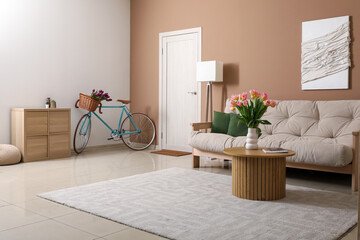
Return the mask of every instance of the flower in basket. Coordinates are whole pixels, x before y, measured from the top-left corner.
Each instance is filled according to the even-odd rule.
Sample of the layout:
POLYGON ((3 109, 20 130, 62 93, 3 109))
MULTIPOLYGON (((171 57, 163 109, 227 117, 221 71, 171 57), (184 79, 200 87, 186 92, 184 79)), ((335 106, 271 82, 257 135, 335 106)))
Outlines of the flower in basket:
POLYGON ((276 107, 276 102, 268 99, 268 93, 261 93, 255 90, 249 90, 250 98, 248 98, 248 94, 247 92, 237 95, 233 95, 231 99, 231 109, 233 112, 236 108, 240 113, 237 117, 239 121, 245 123, 248 128, 256 128, 257 130, 258 137, 262 135, 260 127, 259 129, 259 124, 269 125, 271 124, 268 120, 261 119, 264 114, 267 110, 268 107, 276 107))
POLYGON ((109 95, 109 94, 104 92, 104 91, 100 89, 101 90, 97 90, 93 89, 91 94, 91 98, 95 100, 102 101, 104 100, 108 101, 112 101, 112 100, 109 95))

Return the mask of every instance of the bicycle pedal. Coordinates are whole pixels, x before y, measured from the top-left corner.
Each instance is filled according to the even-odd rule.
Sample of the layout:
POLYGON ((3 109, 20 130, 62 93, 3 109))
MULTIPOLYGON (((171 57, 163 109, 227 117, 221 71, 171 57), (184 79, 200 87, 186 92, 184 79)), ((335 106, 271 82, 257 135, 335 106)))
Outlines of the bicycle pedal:
POLYGON ((111 137, 106 140, 113 140, 113 137, 111 137))

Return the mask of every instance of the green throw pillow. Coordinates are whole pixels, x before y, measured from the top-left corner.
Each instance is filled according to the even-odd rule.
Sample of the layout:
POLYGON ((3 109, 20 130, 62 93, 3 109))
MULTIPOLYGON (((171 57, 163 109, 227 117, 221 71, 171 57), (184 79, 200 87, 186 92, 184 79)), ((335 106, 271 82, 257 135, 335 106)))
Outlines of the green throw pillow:
POLYGON ((230 120, 228 128, 227 134, 232 136, 234 137, 241 136, 245 136, 247 135, 248 129, 246 124, 242 122, 239 122, 237 116, 236 118, 236 114, 231 113, 230 116, 230 120))
POLYGON ((214 133, 220 133, 227 134, 228 130, 229 123, 230 119, 230 114, 225 113, 221 112, 214 111, 214 115, 212 124, 212 128, 211 132, 214 133))

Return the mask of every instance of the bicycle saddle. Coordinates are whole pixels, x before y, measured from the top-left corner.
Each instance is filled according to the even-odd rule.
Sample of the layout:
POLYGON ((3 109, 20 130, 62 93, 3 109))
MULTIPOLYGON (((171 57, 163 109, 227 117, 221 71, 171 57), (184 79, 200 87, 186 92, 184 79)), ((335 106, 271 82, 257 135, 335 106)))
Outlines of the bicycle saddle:
POLYGON ((132 102, 129 100, 125 100, 119 99, 116 101, 121 102, 124 104, 128 104, 132 102))

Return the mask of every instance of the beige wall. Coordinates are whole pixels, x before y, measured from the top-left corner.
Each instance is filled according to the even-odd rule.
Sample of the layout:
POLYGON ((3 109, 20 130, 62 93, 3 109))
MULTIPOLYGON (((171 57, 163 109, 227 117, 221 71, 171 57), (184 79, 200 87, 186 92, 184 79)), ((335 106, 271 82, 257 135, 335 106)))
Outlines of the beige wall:
MULTIPOLYGON (((360 0, 224 0, 131 0, 131 88, 132 110, 148 113, 157 123, 158 117, 158 63, 159 59, 158 52, 159 39, 158 33, 196 27, 202 27, 203 32, 202 45, 202 60, 219 60, 224 62, 224 83, 213 85, 213 97, 215 110, 223 109, 223 100, 232 94, 251 89, 255 89, 268 92, 270 97, 276 99, 330 99, 360 99, 360 68, 358 64, 360 56, 360 0), (352 37, 353 43, 351 47, 353 65, 350 76, 350 90, 344 90, 302 91, 300 81, 301 25, 303 21, 334 17, 350 15, 351 19, 352 37)), ((205 92, 205 83, 201 89, 205 92)), ((203 107, 204 103, 205 93, 203 95, 203 107)))
MULTIPOLYGON (((10 107, 45 107, 46 96, 56 100, 58 107, 72 107, 72 134, 81 116, 86 111, 79 109, 75 109, 74 104, 78 96, 79 92, 90 93, 93 88, 101 88, 109 92, 113 98, 130 98, 130 0, 0 0, 0 139, 0 143, 10 143, 10 107)), ((113 144, 114 142, 106 140, 111 134, 95 119, 92 125, 92 136, 88 145, 96 145, 113 144)), ((104 111, 103 117, 113 126, 117 126, 117 120, 119 112, 104 111)))

